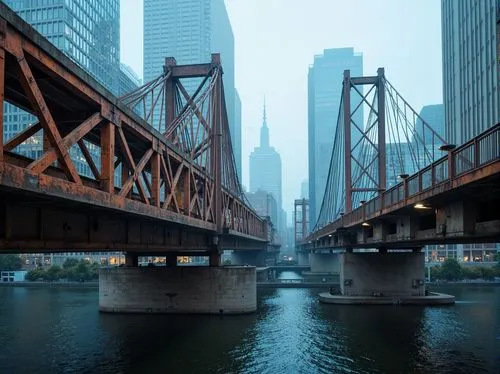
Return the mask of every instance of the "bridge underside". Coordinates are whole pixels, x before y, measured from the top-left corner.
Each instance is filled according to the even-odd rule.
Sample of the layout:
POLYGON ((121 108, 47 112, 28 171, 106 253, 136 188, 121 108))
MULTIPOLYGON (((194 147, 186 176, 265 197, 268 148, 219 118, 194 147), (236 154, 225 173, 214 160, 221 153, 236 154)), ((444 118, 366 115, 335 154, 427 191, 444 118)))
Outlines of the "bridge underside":
MULTIPOLYGON (((170 87, 164 91, 166 106, 161 112, 168 115, 168 127, 173 134, 161 133, 148 122, 148 117, 139 117, 134 109, 112 95, 2 3, 0 3, 0 109, 8 102, 36 117, 19 132, 0 142, 0 252, 18 252, 87 251, 120 250, 152 254, 165 252, 218 253, 225 249, 267 250, 267 222, 258 216, 244 201, 238 184, 234 181, 234 168, 225 161, 232 158, 232 150, 223 140, 229 137, 223 92, 222 71, 219 55, 213 55, 210 63, 184 66, 171 65, 165 79, 170 87), (187 104, 179 111, 174 97, 182 87, 179 80, 202 76, 214 84, 207 94, 219 116, 210 116, 187 104), (202 147, 192 147, 190 154, 178 140, 177 132, 184 134, 193 130, 188 125, 193 116, 202 122, 205 136, 202 147), (21 152, 21 147, 33 143, 35 152, 21 152), (91 170, 84 177, 81 165, 91 170)), ((4 132, 3 113, 0 112, 0 133, 4 132)))
MULTIPOLYGON (((112 202, 101 201, 101 206, 96 206, 94 201, 88 202, 69 200, 63 196, 72 190, 59 189, 60 197, 56 197, 52 194, 46 194, 7 188, 6 184, 13 183, 7 181, 9 174, 5 169, 0 175, 0 252, 28 252, 105 251, 109 250, 141 252, 149 255, 171 253, 179 253, 195 255, 205 255, 217 248, 214 238, 219 238, 222 249, 249 250, 267 250, 267 242, 253 240, 228 233, 218 237, 212 228, 200 226, 196 229, 181 222, 165 219, 161 220, 148 217, 142 206, 136 207, 133 201, 128 200, 123 209, 111 208, 112 202)), ((38 186, 48 177, 30 179, 38 186)), ((29 183, 29 178, 22 179, 29 183)))

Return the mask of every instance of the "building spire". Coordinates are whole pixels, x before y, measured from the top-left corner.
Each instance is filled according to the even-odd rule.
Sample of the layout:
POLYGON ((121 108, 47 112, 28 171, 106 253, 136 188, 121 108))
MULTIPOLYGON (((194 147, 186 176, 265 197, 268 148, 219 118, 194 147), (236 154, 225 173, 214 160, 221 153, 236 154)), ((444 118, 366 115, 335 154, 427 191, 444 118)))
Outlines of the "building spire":
POLYGON ((266 99, 264 94, 264 98, 263 115, 263 125, 267 127, 267 123, 266 106, 266 99))
POLYGON ((261 129, 260 138, 260 147, 263 148, 269 148, 269 130, 267 126, 266 104, 265 97, 265 96, 264 96, 263 117, 262 125, 261 129))

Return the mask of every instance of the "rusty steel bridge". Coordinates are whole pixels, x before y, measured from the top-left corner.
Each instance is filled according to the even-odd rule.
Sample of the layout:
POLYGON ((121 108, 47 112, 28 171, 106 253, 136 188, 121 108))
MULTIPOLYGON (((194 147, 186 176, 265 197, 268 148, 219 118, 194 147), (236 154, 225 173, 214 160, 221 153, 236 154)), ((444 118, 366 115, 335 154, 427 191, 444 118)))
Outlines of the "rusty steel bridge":
POLYGON ((342 96, 328 177, 319 216, 307 235, 303 235, 305 218, 301 200, 296 202, 302 209, 301 221, 296 223, 297 250, 310 253, 361 248, 377 249, 381 252, 396 249, 411 249, 418 251, 427 244, 500 243, 500 140, 500 123, 494 124, 487 130, 462 145, 450 144, 433 130, 433 126, 420 117, 386 79, 384 69, 380 68, 374 77, 351 77, 349 70, 344 73, 342 96), (365 123, 356 123, 356 113, 363 105, 369 112, 365 123), (356 132, 359 138, 356 142, 352 140, 356 132), (389 185, 389 174, 393 179, 389 185))
MULTIPOLYGON (((211 263, 217 265, 223 249, 262 250, 273 249, 273 229, 269 220, 259 216, 246 200, 236 172, 224 95, 223 71, 219 55, 215 53, 209 63, 181 66, 172 58, 166 59, 163 73, 156 79, 120 98, 114 96, 7 7, 0 3, 0 109, 6 101, 35 116, 37 120, 5 141, 0 136, 0 251, 8 252, 31 251, 89 251, 120 250, 151 254, 178 253, 211 256, 211 263), (36 156, 30 157, 17 150, 27 143, 40 145, 36 156), (83 176, 77 163, 84 164, 91 172, 91 176, 83 176), (193 80, 198 87, 191 92, 185 87, 193 87, 193 80)), ((0 115, 0 129, 4 132, 3 111, 0 115)))

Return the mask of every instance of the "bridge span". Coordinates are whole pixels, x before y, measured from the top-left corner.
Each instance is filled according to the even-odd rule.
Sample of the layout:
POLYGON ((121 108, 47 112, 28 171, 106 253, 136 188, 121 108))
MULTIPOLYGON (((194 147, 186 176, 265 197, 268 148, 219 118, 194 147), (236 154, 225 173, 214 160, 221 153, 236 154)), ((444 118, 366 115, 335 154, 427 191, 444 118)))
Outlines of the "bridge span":
POLYGON ((179 66, 173 58, 166 58, 163 72, 159 77, 121 98, 115 97, 4 4, 0 4, 0 131, 4 134, 3 105, 7 101, 37 118, 5 141, 0 136, 0 253, 15 252, 98 251, 115 250, 126 251, 128 268, 106 269, 101 273, 100 309, 111 311, 198 312, 226 313, 251 311, 256 309, 255 270, 220 267, 222 251, 226 249, 258 254, 262 260, 280 250, 274 240, 273 227, 268 219, 259 216, 246 200, 236 172, 225 102, 222 65, 218 53, 206 64, 179 66), (204 255, 210 257, 210 269, 137 269, 137 259, 139 255, 166 255, 168 259, 180 255, 204 255), (184 85, 195 80, 200 86, 192 93, 187 91, 184 85), (35 152, 22 152, 28 143, 35 152), (191 286, 204 281, 207 288, 191 286), (82 173, 83 169, 91 170, 90 176, 82 173))
POLYGON ((401 182, 349 212, 342 214, 337 220, 315 230, 300 244, 300 248, 308 250, 368 248, 393 249, 418 249, 427 244, 479 243, 500 242, 500 210, 493 207, 500 207, 500 123, 457 148, 449 150, 446 155, 411 176, 405 176, 401 182))
MULTIPOLYGON (((322 263, 324 270, 340 274, 340 294, 327 300, 342 303, 377 303, 400 298, 420 298, 425 296, 425 259, 421 249, 428 244, 479 243, 500 242, 500 131, 499 123, 459 147, 449 143, 433 130, 433 126, 420 117, 388 81, 383 68, 379 68, 376 76, 352 77, 347 69, 344 73, 342 94, 327 181, 319 215, 310 233, 305 235, 299 230, 302 239, 296 244, 300 260, 307 253, 312 264, 322 263), (354 114, 363 106, 369 110, 362 123, 357 123, 360 117, 354 114), (373 297, 384 297, 374 302, 373 297)), ((440 302, 452 302, 453 298, 444 297, 440 302)), ((429 303, 437 302, 429 297, 429 303)))

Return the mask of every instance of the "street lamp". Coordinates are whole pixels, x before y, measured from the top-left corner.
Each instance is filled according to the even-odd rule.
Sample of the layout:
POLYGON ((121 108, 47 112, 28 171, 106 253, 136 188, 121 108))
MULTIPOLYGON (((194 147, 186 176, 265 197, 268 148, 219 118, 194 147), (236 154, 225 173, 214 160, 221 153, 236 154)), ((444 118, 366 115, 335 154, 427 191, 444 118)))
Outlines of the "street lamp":
POLYGON ((417 209, 431 209, 431 207, 427 205, 426 205, 423 203, 418 203, 414 205, 414 208, 417 209))
POLYGON ((439 150, 444 151, 450 151, 456 148, 456 145, 454 144, 445 144, 441 146, 440 145, 439 150))

